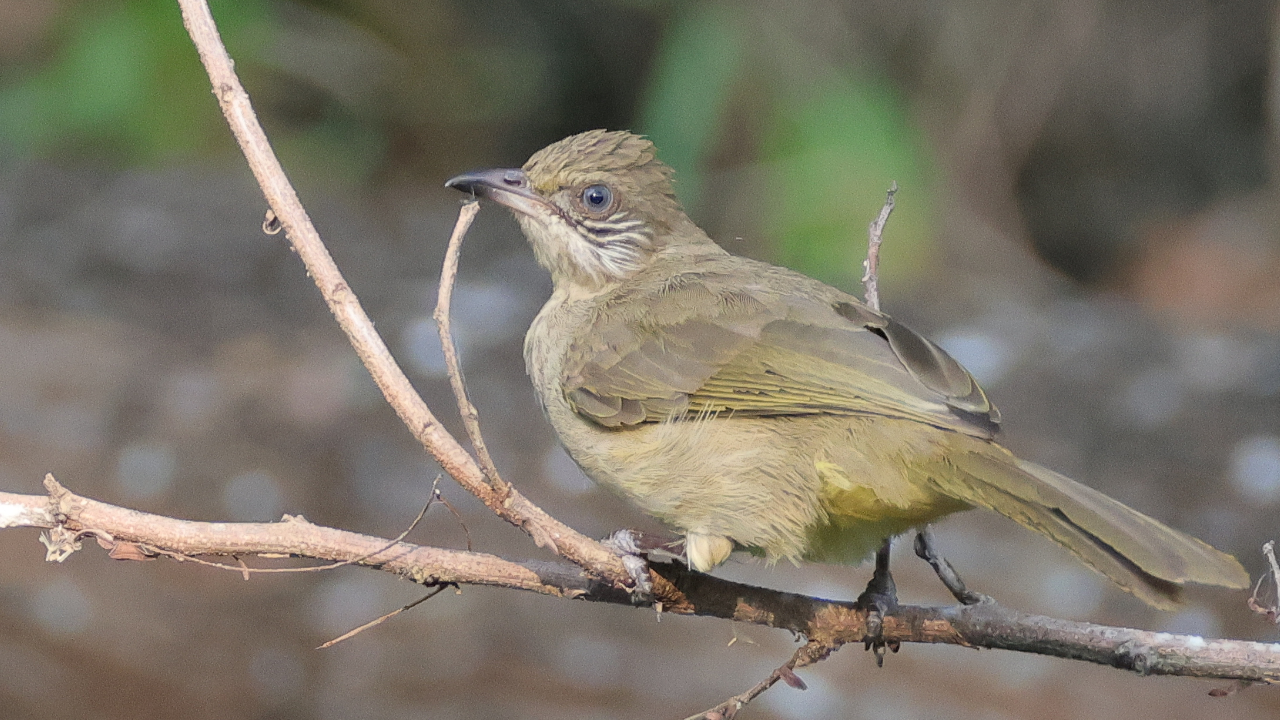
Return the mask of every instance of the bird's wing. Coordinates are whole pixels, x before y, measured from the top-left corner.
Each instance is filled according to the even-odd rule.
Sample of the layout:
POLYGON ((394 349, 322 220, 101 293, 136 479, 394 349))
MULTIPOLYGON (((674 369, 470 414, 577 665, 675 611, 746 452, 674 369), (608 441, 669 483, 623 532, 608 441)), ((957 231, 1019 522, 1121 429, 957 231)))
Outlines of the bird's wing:
POLYGON ((655 287, 611 298, 589 332, 569 352, 562 386, 575 411, 605 427, 617 427, 705 413, 763 416, 830 414, 871 414, 909 419, 985 438, 994 435, 1000 415, 970 374, 938 346, 890 318, 799 274, 796 281, 823 290, 817 293, 779 293, 760 286, 734 286, 730 278, 704 273, 679 277, 655 287))

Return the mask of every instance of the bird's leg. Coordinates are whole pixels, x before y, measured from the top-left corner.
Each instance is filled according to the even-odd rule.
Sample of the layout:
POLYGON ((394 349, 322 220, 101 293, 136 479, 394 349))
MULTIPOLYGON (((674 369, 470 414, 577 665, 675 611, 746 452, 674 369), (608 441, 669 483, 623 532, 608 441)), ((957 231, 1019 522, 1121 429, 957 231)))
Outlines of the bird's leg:
POLYGON ((621 559, 633 582, 632 595, 637 600, 647 599, 652 593, 652 586, 646 553, 666 548, 670 541, 664 538, 647 534, 631 529, 623 529, 615 532, 600 542, 621 559))
POLYGON ((889 567, 892 538, 885 540, 875 557, 875 570, 872 578, 863 592, 855 602, 856 607, 867 610, 866 633, 863 639, 867 650, 873 651, 878 666, 882 666, 886 648, 896 653, 899 648, 899 642, 887 642, 882 639, 884 617, 897 610, 898 605, 895 585, 889 567))
POLYGON ((930 564, 941 581, 958 601, 964 605, 972 605, 984 602, 992 602, 991 597, 969 590, 950 563, 937 550, 931 528, 927 525, 918 531, 914 544, 915 554, 930 564))

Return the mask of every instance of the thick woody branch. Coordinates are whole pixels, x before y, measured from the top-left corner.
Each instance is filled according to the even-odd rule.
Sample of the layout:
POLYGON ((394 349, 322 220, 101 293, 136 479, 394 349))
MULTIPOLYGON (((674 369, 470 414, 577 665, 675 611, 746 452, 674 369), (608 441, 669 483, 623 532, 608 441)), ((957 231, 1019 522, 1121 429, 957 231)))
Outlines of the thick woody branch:
POLYGON ((343 331, 386 398, 416 439, 429 451, 447 473, 501 517, 529 533, 538 545, 547 547, 601 577, 623 586, 631 582, 621 561, 606 548, 551 517, 512 488, 499 489, 488 481, 483 470, 436 418, 399 367, 327 251, 268 142, 223 45, 206 2, 202 0, 179 0, 184 22, 208 74, 222 111, 269 205, 343 331))
MULTIPOLYGON (((144 513, 88 499, 64 489, 51 476, 46 478, 47 495, 0 494, 0 527, 37 527, 51 529, 50 556, 63 557, 76 549, 81 538, 94 537, 116 557, 140 558, 163 554, 181 559, 196 555, 285 555, 336 561, 355 561, 429 585, 468 584, 499 586, 547 595, 632 606, 635 597, 568 564, 544 562, 513 562, 492 555, 399 543, 387 548, 388 540, 315 525, 297 516, 275 523, 214 523, 186 521, 144 513)), ((936 643, 1017 651, 1079 660, 1131 670, 1146 675, 1170 675, 1270 683, 1280 681, 1280 644, 1213 639, 1060 620, 1016 612, 990 602, 975 605, 946 607, 903 606, 883 619, 883 638, 890 643, 936 643)), ((866 612, 850 604, 741 584, 686 570, 682 565, 655 563, 653 568, 669 590, 660 600, 662 612, 713 617, 788 630, 808 638, 808 645, 766 682, 787 681, 790 669, 816 662, 845 643, 861 644, 866 633, 866 612)))

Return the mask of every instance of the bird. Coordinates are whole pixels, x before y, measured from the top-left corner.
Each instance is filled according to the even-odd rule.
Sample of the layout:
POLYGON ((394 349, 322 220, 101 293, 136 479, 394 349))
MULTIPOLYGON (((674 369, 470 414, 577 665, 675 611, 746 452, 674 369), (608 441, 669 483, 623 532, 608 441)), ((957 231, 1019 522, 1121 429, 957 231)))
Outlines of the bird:
POLYGON ((511 209, 539 264, 552 276, 553 292, 525 334, 525 365, 545 415, 566 451, 592 480, 619 493, 683 537, 684 556, 692 569, 708 573, 739 549, 776 561, 858 564, 875 555, 877 572, 887 573, 890 540, 958 511, 988 509, 1054 541, 1124 590, 1159 609, 1175 608, 1187 583, 1245 589, 1251 579, 1235 558, 1052 470, 1017 457, 997 441, 1002 416, 972 374, 934 342, 851 295, 803 274, 725 251, 688 217, 674 193, 673 170, 659 159, 652 141, 627 131, 593 130, 562 139, 534 153, 522 167, 476 171, 451 178, 446 185, 511 209))

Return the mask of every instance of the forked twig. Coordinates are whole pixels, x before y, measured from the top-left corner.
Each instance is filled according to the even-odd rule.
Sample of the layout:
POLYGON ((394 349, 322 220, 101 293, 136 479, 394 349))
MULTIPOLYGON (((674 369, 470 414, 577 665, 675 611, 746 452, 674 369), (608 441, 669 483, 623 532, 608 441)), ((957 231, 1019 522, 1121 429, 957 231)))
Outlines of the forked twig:
POLYGON ((866 304, 876 312, 880 312, 880 299, 878 289, 878 276, 879 254, 883 230, 894 207, 896 193, 898 189, 896 181, 892 181, 884 203, 877 217, 870 223, 868 231, 869 239, 867 258, 863 261, 864 271, 862 281, 864 285, 866 304))
POLYGON ((273 213, 356 352, 389 403, 413 435, 456 481, 502 518, 526 531, 539 546, 547 547, 621 588, 634 583, 620 559, 607 549, 554 518, 509 486, 500 491, 488 474, 439 422, 396 362, 328 252, 277 159, 236 74, 205 0, 179 0, 185 25, 211 81, 213 91, 250 168, 263 191, 273 213))
POLYGON ((807 686, 794 672, 795 668, 810 665, 827 657, 836 647, 828 644, 811 641, 796 650, 788 661, 774 670, 764 679, 744 692, 734 696, 714 707, 701 713, 689 717, 684 720, 732 720, 742 708, 781 680, 789 686, 798 690, 806 690, 807 686))

